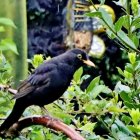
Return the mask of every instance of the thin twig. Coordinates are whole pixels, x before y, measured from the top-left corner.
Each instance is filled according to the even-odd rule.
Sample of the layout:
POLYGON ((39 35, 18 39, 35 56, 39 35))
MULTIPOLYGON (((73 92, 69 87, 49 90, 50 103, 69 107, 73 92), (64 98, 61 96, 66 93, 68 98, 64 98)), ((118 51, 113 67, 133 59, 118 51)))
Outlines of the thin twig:
POLYGON ((7 85, 4 85, 0 84, 0 90, 4 91, 8 91, 10 93, 14 95, 16 95, 17 91, 17 90, 11 88, 7 85))

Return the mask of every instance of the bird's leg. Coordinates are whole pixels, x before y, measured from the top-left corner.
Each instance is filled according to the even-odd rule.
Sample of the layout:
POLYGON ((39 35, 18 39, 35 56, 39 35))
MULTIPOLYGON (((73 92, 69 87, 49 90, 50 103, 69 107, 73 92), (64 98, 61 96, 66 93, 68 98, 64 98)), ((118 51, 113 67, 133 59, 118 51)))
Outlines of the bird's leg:
POLYGON ((46 115, 50 116, 49 112, 48 111, 44 106, 40 106, 41 110, 42 110, 42 114, 46 114, 46 115))
POLYGON ((45 116, 49 117, 52 121, 56 120, 54 121, 61 121, 58 119, 53 117, 44 106, 40 106, 41 110, 42 110, 42 114, 46 113, 45 114, 45 116))
POLYGON ((41 107, 42 111, 44 111, 47 115, 49 113, 47 109, 46 110, 45 106, 43 106, 41 107))

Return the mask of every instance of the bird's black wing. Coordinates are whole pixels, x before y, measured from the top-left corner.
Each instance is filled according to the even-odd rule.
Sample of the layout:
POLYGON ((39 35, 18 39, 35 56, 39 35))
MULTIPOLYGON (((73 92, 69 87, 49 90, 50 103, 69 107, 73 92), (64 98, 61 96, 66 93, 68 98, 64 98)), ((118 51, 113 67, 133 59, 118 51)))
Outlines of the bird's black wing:
POLYGON ((43 85, 46 85, 47 87, 47 83, 48 85, 50 80, 49 73, 52 71, 56 68, 56 65, 54 64, 49 64, 49 62, 47 67, 47 63, 43 63, 42 65, 35 70, 33 74, 28 77, 28 79, 27 79, 21 83, 18 89, 18 93, 12 98, 16 99, 20 98, 32 92, 37 88, 43 85))

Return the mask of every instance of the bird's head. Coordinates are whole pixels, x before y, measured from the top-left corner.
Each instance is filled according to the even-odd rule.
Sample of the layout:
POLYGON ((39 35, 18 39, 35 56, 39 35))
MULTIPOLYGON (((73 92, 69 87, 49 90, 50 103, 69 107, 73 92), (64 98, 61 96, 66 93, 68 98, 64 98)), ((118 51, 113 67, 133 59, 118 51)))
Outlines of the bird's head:
POLYGON ((90 62, 89 57, 86 52, 80 49, 76 49, 78 48, 70 50, 67 52, 70 58, 71 57, 73 60, 74 65, 78 65, 76 66, 79 67, 85 64, 91 66, 95 67, 95 65, 91 60, 90 62))

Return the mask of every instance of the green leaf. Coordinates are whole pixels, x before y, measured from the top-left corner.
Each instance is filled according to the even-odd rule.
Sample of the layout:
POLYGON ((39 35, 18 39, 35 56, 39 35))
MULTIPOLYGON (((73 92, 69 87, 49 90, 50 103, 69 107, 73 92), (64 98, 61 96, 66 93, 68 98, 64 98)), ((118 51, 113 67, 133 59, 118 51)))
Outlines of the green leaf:
POLYGON ((97 85, 99 86, 95 86, 91 92, 90 92, 92 96, 94 99, 102 92, 103 92, 106 87, 105 85, 97 85))
POLYGON ((126 123, 124 124, 128 124, 127 125, 132 121, 131 117, 127 116, 123 114, 122 118, 120 119, 126 123))
POLYGON ((73 79, 74 77, 74 80, 77 84, 78 80, 79 82, 83 73, 83 68, 81 66, 75 73, 73 79))
POLYGON ((117 69, 120 75, 124 76, 124 74, 122 70, 118 67, 117 68, 117 69))
POLYGON ((122 27, 125 21, 125 19, 122 15, 122 18, 121 16, 115 24, 115 29, 117 33, 122 27))
POLYGON ((112 91, 109 87, 105 86, 104 90, 102 92, 107 94, 112 93, 112 91))
POLYGON ((44 59, 43 60, 43 55, 41 54, 37 54, 35 55, 34 56, 32 62, 32 66, 33 64, 34 68, 36 68, 41 64, 43 63, 44 59))
POLYGON ((1 39, 0 46, 0 50, 3 51, 10 50, 14 52, 16 54, 18 54, 17 48, 15 43, 10 39, 3 39, 2 41, 1 39))
POLYGON ((96 123, 92 123, 88 122, 88 123, 81 127, 80 129, 86 131, 90 133, 93 133, 93 129, 94 129, 96 123))
POLYGON ((5 30, 6 29, 2 26, 0 26, 0 32, 4 32, 5 30))
MULTIPOLYGON (((134 71, 134 69, 132 65, 133 64, 127 63, 125 67, 125 70, 129 72, 129 73, 133 73, 134 71)), ((135 61, 133 60, 132 60, 130 61, 135 61)))
POLYGON ((112 39, 114 39, 116 36, 111 30, 107 28, 106 31, 107 35, 112 39))
POLYGON ((84 109, 86 113, 90 113, 93 112, 94 108, 94 104, 93 104, 90 102, 86 104, 84 104, 84 109))
POLYGON ((135 109, 133 107, 130 111, 129 109, 129 113, 135 126, 137 126, 140 120, 140 113, 139 108, 135 109))
POLYGON ((101 12, 103 20, 104 25, 107 26, 109 26, 115 33, 115 31, 112 19, 108 12, 106 12, 101 6, 99 9, 99 12, 101 12))
POLYGON ((82 82, 90 77, 90 75, 86 74, 81 77, 81 82, 82 82))
POLYGON ((139 39, 137 35, 133 33, 134 34, 131 34, 130 38, 134 43, 137 48, 138 48, 139 44, 139 39))
POLYGON ((140 17, 135 19, 134 19, 131 24, 131 26, 135 26, 136 24, 140 24, 140 17))
POLYGON ((99 0, 101 5, 103 5, 105 2, 105 0, 99 0))
POLYGON ((14 23, 11 19, 7 18, 5 18, 1 17, 0 20, 0 24, 10 26, 16 28, 15 24, 14 23))
POLYGON ((94 12, 85 13, 85 16, 92 17, 96 17, 101 18, 101 13, 96 11, 92 11, 94 12))
POLYGON ((137 108, 136 104, 125 101, 124 102, 123 101, 124 105, 131 109, 133 108, 137 108))
POLYGON ((30 138, 33 140, 43 140, 44 138, 43 132, 42 131, 38 131, 32 130, 32 132, 30 134, 30 138))
MULTIPOLYGON (((63 112, 61 108, 58 108, 60 107, 55 104, 50 104, 46 106, 48 107, 47 108, 50 113, 53 114, 54 117, 57 117, 63 119, 69 119, 70 120, 74 118, 75 117, 71 115, 64 112, 63 112)), ((62 108, 66 106, 63 105, 63 106, 61 105, 62 108)))
POLYGON ((133 103, 133 101, 131 97, 130 98, 129 93, 127 93, 123 91, 120 93, 120 97, 121 97, 123 101, 131 103, 133 103))
POLYGON ((7 101, 3 98, 0 98, 0 105, 1 105, 7 101))
POLYGON ((109 112, 122 113, 128 112, 127 111, 116 106, 111 106, 109 107, 108 108, 109 112))
POLYGON ((134 16, 138 16, 139 12, 139 1, 137 0, 131 0, 131 6, 132 12, 134 16))
POLYGON ((89 86, 88 86, 86 91, 88 92, 86 93, 90 93, 95 86, 98 85, 99 85, 100 77, 101 76, 99 76, 95 77, 90 83, 89 86))
POLYGON ((127 128, 131 130, 131 131, 135 133, 139 133, 140 131, 140 129, 134 126, 130 125, 128 125, 127 128))
POLYGON ((117 1, 112 1, 117 5, 123 7, 125 10, 127 7, 127 2, 126 1, 128 0, 119 0, 117 1))
POLYGON ((124 123, 118 119, 117 120, 116 118, 115 123, 118 127, 119 129, 120 130, 124 133, 128 135, 134 136, 134 135, 126 126, 125 124, 124 126, 124 123))
POLYGON ((129 23, 130 25, 129 16, 127 15, 123 15, 125 16, 121 16, 123 17, 125 22, 124 21, 123 27, 128 30, 129 30, 129 25, 130 27, 129 23))
POLYGON ((140 61, 136 61, 135 65, 135 69, 133 70, 138 71, 140 70, 140 61))
POLYGON ((128 56, 131 64, 134 64, 136 61, 136 53, 128 53, 128 56))
POLYGON ((130 93, 131 91, 130 87, 125 85, 124 85, 119 81, 116 85, 115 87, 115 91, 120 93, 123 92, 130 93))
POLYGON ((124 45, 128 44, 131 48, 136 49, 136 47, 134 43, 132 41, 127 35, 126 33, 125 33, 121 30, 120 29, 117 33, 117 34, 123 41, 124 42, 126 43, 124 45))
POLYGON ((129 71, 124 70, 124 74, 125 78, 130 79, 133 77, 132 73, 128 72, 129 71))
POLYGON ((113 135, 117 137, 117 133, 119 130, 118 126, 116 124, 112 124, 111 129, 113 135))
POLYGON ((140 23, 136 24, 134 24, 136 25, 131 27, 131 32, 133 32, 140 28, 140 23))

